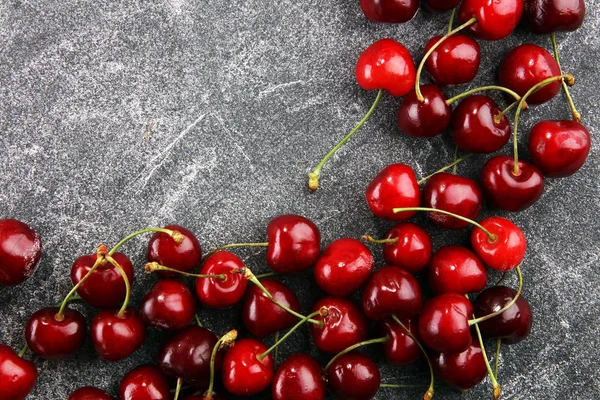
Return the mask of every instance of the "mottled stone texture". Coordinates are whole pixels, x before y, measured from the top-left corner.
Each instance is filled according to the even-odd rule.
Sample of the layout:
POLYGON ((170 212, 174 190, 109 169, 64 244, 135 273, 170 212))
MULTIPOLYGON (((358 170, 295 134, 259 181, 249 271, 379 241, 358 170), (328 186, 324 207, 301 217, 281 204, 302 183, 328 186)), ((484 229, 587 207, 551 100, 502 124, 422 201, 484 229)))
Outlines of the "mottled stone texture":
MULTIPOLYGON (((341 236, 382 235, 391 225, 372 217, 364 200, 364 189, 377 172, 392 161, 411 164, 420 177, 451 161, 453 148, 447 136, 422 141, 405 137, 396 129, 395 114, 400 100, 386 96, 371 120, 323 170, 322 189, 310 195, 305 187, 305 173, 365 114, 376 94, 361 90, 354 81, 354 63, 361 51, 377 39, 394 36, 420 58, 427 39, 446 30, 447 15, 430 15, 422 10, 414 20, 404 25, 383 25, 366 22, 357 1, 317 0, 267 2, 262 0, 163 0, 147 1, 3 0, 0 4, 0 217, 14 217, 33 225, 42 235, 45 254, 38 272, 26 283, 14 288, 0 288, 0 341, 20 349, 26 319, 38 308, 56 303, 71 288, 68 273, 73 260, 103 242, 113 244, 126 234, 141 227, 178 223, 196 232, 206 250, 231 241, 263 241, 268 219, 282 213, 297 212, 313 219, 322 230, 324 245, 341 236)), ((588 2, 586 21, 578 32, 558 35, 563 68, 578 77, 572 94, 593 137, 593 150, 585 167, 572 178, 548 180, 542 200, 524 212, 509 215, 524 231, 529 241, 524 267, 525 291, 535 314, 534 330, 528 341, 502 349, 499 379, 506 399, 600 399, 598 368, 599 265, 599 104, 600 14, 597 0, 588 2)), ((41 377, 30 399, 63 399, 79 385, 97 385, 115 394, 120 378, 133 366, 155 360, 163 335, 151 331, 146 345, 127 360, 112 364, 98 359, 88 341, 74 359, 50 362, 35 358, 41 377)), ((494 82, 500 57, 517 44, 529 41, 550 48, 550 37, 531 35, 521 28, 509 40, 482 43, 482 66, 472 87, 494 82)), ((527 129, 543 118, 569 118, 569 111, 563 96, 523 114, 519 146, 525 158, 527 129)), ((155 279, 142 273, 147 238, 134 240, 124 248, 138 268, 132 297, 136 304, 155 279)), ((421 364, 404 368, 382 366, 383 382, 427 382, 427 368, 421 364)), ((201 309, 201 319, 219 334, 241 324, 238 307, 225 313, 201 309)), ((305 312, 321 293, 308 275, 283 279, 298 292, 305 312)), ((468 244, 468 231, 445 233, 420 217, 414 218, 431 232, 436 247, 450 243, 468 244)), ((491 396, 489 381, 464 394, 440 386, 439 398, 483 399, 491 396)), ((281 348, 280 358, 302 349, 320 357, 310 343, 307 329, 281 348)), ((256 272, 267 271, 262 250, 238 251, 256 272)), ((486 158, 477 156, 459 167, 459 173, 476 177, 486 158)), ((420 390, 398 391, 384 389, 377 399, 419 398, 420 390)), ((75 304, 90 319, 95 310, 75 304)), ((374 247, 378 265, 382 265, 380 249, 374 247)), ((383 366, 380 350, 370 350, 383 366)), ((449 96, 464 89, 451 88, 449 96)), ((499 213, 488 209, 485 216, 499 213)))

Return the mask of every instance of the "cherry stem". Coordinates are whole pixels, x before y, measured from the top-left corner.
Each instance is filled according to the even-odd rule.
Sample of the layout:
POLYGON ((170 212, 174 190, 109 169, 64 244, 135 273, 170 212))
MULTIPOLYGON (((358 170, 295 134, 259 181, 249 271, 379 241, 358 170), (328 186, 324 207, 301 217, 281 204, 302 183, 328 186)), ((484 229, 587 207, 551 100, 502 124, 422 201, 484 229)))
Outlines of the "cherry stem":
POLYGON ((435 175, 442 172, 454 167, 461 162, 467 159, 473 155, 474 154, 470 153, 468 154, 456 159, 451 163, 444 167, 425 177, 418 181, 418 185, 420 185, 424 183, 429 179, 435 175))
POLYGON ((519 297, 521 293, 522 289, 522 274, 519 265, 516 268, 517 275, 518 273, 519 284, 517 292, 512 300, 499 310, 484 316, 474 319, 468 321, 469 326, 475 325, 495 317, 501 314, 506 311, 511 307, 512 307, 519 297))
MULTIPOLYGON (((274 363, 276 366, 277 362, 278 356, 278 351, 279 347, 276 347, 274 353, 274 363)), ((275 332, 274 343, 277 343, 279 340, 280 335, 280 331, 275 332)))
POLYGON ((496 355, 494 368, 494 372, 495 376, 498 376, 499 364, 500 353, 501 345, 502 342, 500 338, 497 339, 496 348, 496 355))
POLYGON ((256 275, 256 278, 260 280, 261 279, 269 278, 270 277, 277 276, 277 273, 273 272, 268 272, 270 273, 259 274, 261 275, 256 275))
POLYGON ((124 238, 113 247, 108 253, 111 257, 120 247, 133 238, 137 236, 145 233, 156 232, 160 232, 165 233, 169 235, 179 244, 183 242, 184 236, 180 233, 176 231, 168 229, 162 228, 152 227, 137 231, 129 235, 124 238))
POLYGON ((151 273, 157 271, 166 271, 171 272, 190 277, 202 278, 213 279, 218 279, 221 281, 226 281, 226 274, 198 274, 190 273, 171 268, 161 265, 156 262, 149 262, 144 267, 146 273, 151 273))
POLYGON ((416 211, 435 212, 451 216, 463 221, 471 224, 480 229, 487 235, 489 240, 493 242, 493 241, 497 240, 497 236, 489 231, 476 221, 470 219, 459 215, 454 213, 439 209, 424 207, 408 207, 404 208, 394 208, 392 212, 397 213, 408 211, 416 211))
POLYGON ((469 20, 463 24, 456 28, 450 31, 444 36, 439 39, 425 54, 423 58, 420 63, 416 73, 415 90, 417 98, 420 102, 424 102, 424 98, 420 90, 420 77, 421 73, 426 61, 433 52, 438 47, 449 37, 455 34, 465 28, 477 22, 477 18, 474 17, 469 20))
POLYGON ((245 247, 268 247, 269 243, 267 242, 257 242, 255 243, 236 243, 220 246, 209 252, 205 255, 204 259, 205 259, 214 254, 220 251, 225 250, 230 248, 245 247))
POLYGON ((177 385, 175 390, 174 399, 174 400, 178 400, 178 399, 182 384, 182 378, 178 377, 177 381, 177 385))
POLYGON ((225 347, 229 347, 233 346, 238 334, 237 330, 231 330, 221 337, 217 341, 215 345, 212 350, 210 361, 210 376, 209 385, 207 390, 207 394, 203 399, 212 399, 212 395, 214 386, 215 366, 215 363, 217 352, 225 347))
POLYGON ((202 324, 198 315, 199 314, 194 314, 195 321, 197 325, 197 326, 202 327, 203 327, 203 324, 202 324))
POLYGON ((374 239, 372 236, 368 235, 363 235, 361 238, 366 241, 371 243, 378 244, 386 244, 390 243, 394 244, 398 243, 399 239, 400 238, 394 238, 374 239))
POLYGON ((505 280, 508 275, 508 272, 504 272, 501 278, 495 285, 496 286, 498 286, 502 284, 505 280))
MULTIPOLYGON (((574 103, 567 85, 563 79, 562 86, 568 101, 570 107, 572 112, 573 120, 580 123, 581 118, 581 114, 577 110, 574 103)), ((552 32, 551 37, 553 46, 554 54, 557 64, 562 75, 562 69, 560 65, 558 50, 557 45, 555 32, 552 32)))
MULTIPOLYGON (((495 124, 499 124, 504 116, 511 110, 519 104, 520 100, 516 100, 516 101, 512 103, 498 114, 493 117, 494 122, 495 124)), ((527 104, 525 102, 523 109, 526 109, 527 104)))
POLYGON ((430 360, 428 356, 427 352, 420 342, 400 320, 395 314, 392 314, 392 319, 401 326, 412 340, 418 345, 426 360, 430 371, 430 384, 427 391, 424 396, 424 399, 428 400, 432 398, 434 394, 434 387, 435 381, 433 368, 430 360))
MULTIPOLYGON (((456 161, 458 158, 458 146, 455 146, 453 158, 453 161, 456 161)), ((453 168, 452 169, 452 174, 455 175, 456 175, 457 171, 457 164, 454 164, 453 168)))
POLYGON ((130 298, 131 288, 129 280, 125 272, 120 265, 114 258, 109 255, 106 255, 106 260, 118 270, 121 275, 123 279, 125 284, 126 290, 125 298, 121 308, 117 315, 118 318, 122 318, 126 311, 130 298))
POLYGON ((26 352, 29 348, 27 344, 25 344, 23 348, 19 351, 18 356, 20 358, 22 358, 26 352))
POLYGON ((319 185, 319 178, 321 170, 327 161, 355 134, 372 115, 383 95, 383 89, 379 89, 374 102, 366 114, 350 132, 327 154, 315 168, 313 171, 308 174, 308 186, 310 191, 312 192, 317 190, 319 185))
POLYGON ((379 388, 421 388, 425 386, 426 385, 420 384, 380 384, 379 388))
MULTIPOLYGON (((479 327, 477 323, 475 323, 475 327, 478 339, 481 349, 484 360, 493 388, 494 399, 498 399, 501 393, 499 385, 497 381, 494 373, 491 368, 485 347, 484 345, 482 336, 479 327)), ((466 293, 465 296, 468 300, 468 296, 466 293)))
POLYGON ((452 31, 452 29, 454 21, 455 16, 457 11, 457 7, 454 7, 450 16, 448 27, 448 33, 449 35, 452 31))
POLYGON ((357 343, 348 347, 337 354, 330 360, 324 368, 323 371, 326 373, 330 366, 338 359, 342 356, 356 349, 367 345, 379 343, 385 343, 390 340, 389 336, 372 339, 357 343))
POLYGON ((514 97, 516 101, 520 101, 521 97, 517 93, 510 89, 502 86, 492 85, 487 85, 489 86, 484 86, 468 90, 447 100, 445 104, 450 105, 457 101, 470 95, 479 92, 489 90, 497 90, 502 91, 514 97))

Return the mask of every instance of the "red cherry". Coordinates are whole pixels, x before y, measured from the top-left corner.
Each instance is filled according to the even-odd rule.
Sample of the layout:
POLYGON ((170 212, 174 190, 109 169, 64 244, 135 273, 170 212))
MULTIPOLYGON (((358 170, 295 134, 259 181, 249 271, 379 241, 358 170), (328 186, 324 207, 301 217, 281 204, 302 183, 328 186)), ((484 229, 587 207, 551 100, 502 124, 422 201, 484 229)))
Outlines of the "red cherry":
POLYGON ((266 345, 258 340, 250 338, 245 338, 237 341, 234 346, 228 348, 223 358, 222 371, 222 378, 225 389, 232 394, 239 396, 248 396, 260 393, 270 385, 274 375, 274 362, 270 354, 260 359, 258 357, 268 349, 266 345))
POLYGON ((368 356, 357 352, 351 352, 341 356, 330 365, 326 372, 329 385, 333 392, 342 399, 349 400, 368 400, 373 399, 377 392, 381 382, 379 369, 376 363, 368 356))
MULTIPOLYGON (((250 285, 246 293, 242 307, 242 314, 244 325, 253 336, 264 337, 271 334, 292 327, 299 319, 271 301, 263 291, 257 285, 250 285)), ((260 282, 274 298, 277 301, 287 307, 297 312, 300 312, 300 304, 298 299, 294 293, 284 284, 276 280, 270 279, 263 279, 260 282)))
POLYGON ((37 311, 30 318, 27 324, 25 332, 25 337, 28 345, 34 354, 47 359, 58 359, 67 357, 75 353, 83 344, 85 340, 87 328, 85 319, 82 314, 75 310, 69 309, 65 309, 62 315, 62 319, 56 319, 59 307, 49 307, 37 311))
POLYGON ((305 400, 325 400, 326 386, 321 376, 322 372, 320 367, 316 360, 307 354, 297 353, 287 358, 280 366, 277 371, 273 380, 272 391, 273 400, 287 400, 295 398, 305 400))
POLYGON ((432 359, 432 365, 437 376, 452 386, 462 390, 470 389, 485 379, 487 373, 487 369, 481 348, 478 343, 472 343, 465 351, 457 353, 438 353, 432 359))
MULTIPOLYGON (((392 319, 386 319, 378 323, 378 329, 382 336, 386 336, 390 339, 383 344, 384 355, 387 361, 393 364, 400 365, 406 365, 414 363, 422 357, 422 353, 417 343, 410 337, 402 326, 392 319)), ((416 320, 410 319, 406 319, 401 321, 417 339, 418 337, 418 328, 416 320)))
POLYGON ((16 285, 21 283, 33 275, 38 268, 42 253, 42 246, 39 234, 34 230, 24 223, 14 219, 0 219, 0 284, 7 285, 16 285))
POLYGON ((502 112, 493 100, 487 96, 478 94, 469 96, 460 102, 453 112, 450 127, 450 133, 455 144, 462 150, 473 153, 489 153, 497 151, 507 143, 511 133, 511 126, 505 115, 497 122, 495 118, 502 112))
POLYGON ((191 292, 186 285, 186 284, 176 279, 165 278, 158 281, 154 285, 144 297, 140 306, 140 316, 147 325, 160 330, 177 330, 182 329, 189 325, 193 320, 196 312, 196 302, 191 292))
POLYGON ((524 6, 523 0, 497 0, 493 1, 487 0, 464 0, 461 4, 458 11, 458 17, 461 24, 465 23, 474 17, 478 20, 466 29, 475 37, 486 40, 500 40, 510 35, 516 27, 522 15, 524 6))
POLYGON ((119 316, 117 310, 104 310, 95 315, 91 323, 90 329, 92 342, 97 353, 104 359, 110 361, 118 361, 128 356, 141 346, 145 338, 146 330, 145 326, 141 318, 135 309, 131 308, 127 308, 123 315, 119 316))
POLYGON ((394 314, 401 318, 411 318, 416 316, 420 312, 422 304, 422 297, 420 287, 413 275, 406 271, 398 267, 392 266, 385 266, 375 271, 368 280, 362 293, 362 309, 367 317, 374 320, 381 320, 394 314))
POLYGON ((406 95, 414 86, 416 77, 416 69, 412 58, 409 51, 403 45, 392 39, 387 38, 377 41, 367 48, 359 57, 356 66, 356 79, 360 87, 366 90, 382 89, 387 91, 390 95, 398 97, 406 95))
MULTIPOLYGON (((443 86, 464 84, 473 80, 479 68, 480 62, 480 46, 476 41, 468 36, 460 34, 457 34, 449 37, 432 52, 426 61, 425 65, 429 74, 435 83, 443 86)), ((441 36, 437 36, 430 39, 427 43, 425 49, 426 53, 430 48, 441 39, 441 36)))
POLYGON ((364 14, 369 20, 374 22, 395 23, 402 23, 410 21, 416 14, 419 8, 419 0, 360 0, 361 7, 364 14))
POLYGON ((529 27, 534 33, 545 34, 560 31, 573 31, 579 28, 582 24, 584 20, 586 9, 584 0, 527 0, 525 3, 524 15, 529 27))
POLYGON ((591 139, 589 131, 581 124, 574 121, 565 120, 563 121, 543 121, 536 124, 532 129, 529 136, 529 151, 533 164, 540 169, 543 174, 548 177, 564 177, 572 175, 582 167, 589 153, 591 145, 591 139))
POLYGON ((450 107, 446 102, 446 97, 440 88, 435 85, 424 85, 419 88, 424 99, 422 101, 418 99, 414 89, 405 96, 398 111, 397 122, 400 130, 410 136, 417 137, 433 137, 443 132, 449 126, 451 115, 451 111, 450 107))
POLYGON ((114 400, 114 397, 113 397, 104 391, 100 389, 90 386, 86 386, 76 390, 69 396, 68 400, 114 400))
POLYGON ((492 269, 505 272, 513 269, 520 264, 524 257, 526 249, 526 240, 524 235, 520 229, 513 223, 509 220, 501 217, 491 217, 481 221, 480 225, 489 231, 494 237, 492 240, 485 232, 480 229, 473 229, 471 235, 471 245, 476 253, 485 264, 492 269))
POLYGON ((329 314, 325 317, 317 316, 313 319, 323 322, 325 326, 321 327, 315 324, 311 324, 311 333, 314 342, 317 348, 325 352, 332 353, 338 353, 350 346, 358 343, 366 339, 367 335, 367 323, 365 317, 357 306, 349 300, 344 298, 326 297, 318 301, 313 308, 313 312, 325 307, 329 314))
POLYGON ((434 297, 426 302, 419 318, 419 335, 425 345, 436 351, 444 353, 459 353, 464 351, 468 348, 472 341, 470 329, 468 321, 473 312, 473 308, 471 302, 462 295, 455 293, 447 293, 434 297))
POLYGON ((429 267, 429 286, 434 294, 453 293, 465 294, 475 292, 479 292, 485 288, 487 281, 487 273, 483 262, 469 249, 459 246, 443 246, 433 255, 429 267))
MULTIPOLYGON (((181 226, 177 225, 168 225, 164 228, 179 232, 183 237, 183 241, 178 244, 171 235, 163 232, 157 232, 152 236, 148 245, 147 256, 148 262, 156 262, 161 265, 174 269, 187 272, 195 268, 199 265, 202 258, 202 253, 201 246, 197 238, 192 232, 181 226)), ((157 271, 163 277, 170 276, 175 276, 176 273, 165 271, 157 271)))
MULTIPOLYGON (((101 265, 78 287, 77 292, 82 298, 86 302, 94 307, 101 308, 106 308, 117 307, 124 301, 126 293, 126 288, 125 283, 121 274, 112 264, 106 262, 106 265, 101 265)), ((90 271, 97 259, 97 254, 91 255, 84 255, 76 259, 71 269, 71 279, 74 285, 75 285, 90 271)), ((112 256, 117 263, 121 266, 129 280, 130 284, 133 284, 134 276, 132 263, 127 256, 122 253, 115 252, 112 256)))
MULTIPOLYGON (((500 65, 499 70, 499 84, 510 89, 511 89, 521 96, 538 83, 548 78, 561 75, 561 71, 559 66, 554 57, 545 49, 539 46, 532 44, 523 44, 513 49, 505 56, 500 65)), ((540 104, 546 102, 556 95, 560 90, 561 85, 560 81, 556 81, 538 89, 527 97, 527 102, 531 104, 540 104)))
POLYGON ((417 272, 426 267, 430 260, 432 249, 432 245, 431 238, 425 230, 416 224, 408 222, 402 222, 394 226, 387 232, 386 239, 395 239, 395 242, 385 242, 383 252, 384 259, 387 264, 400 267, 412 273, 417 272))
POLYGON ((420 190, 414 172, 411 167, 403 164, 391 164, 382 170, 371 182, 368 186, 366 192, 366 196, 367 202, 371 210, 377 217, 394 221, 407 219, 415 215, 415 211, 396 213, 392 212, 394 208, 409 207, 417 207, 420 203, 420 190))
POLYGON ((227 308, 239 302, 243 296, 247 286, 247 279, 238 271, 244 267, 244 263, 235 255, 229 252, 222 251, 213 254, 206 259, 202 265, 200 273, 206 275, 214 275, 225 274, 226 278, 224 281, 217 278, 197 278, 195 288, 197 296, 202 304, 208 307, 215 308, 227 308))
POLYGON ((305 270, 313 266, 320 254, 320 243, 321 239, 320 232, 316 225, 310 220, 302 216, 296 215, 282 215, 272 219, 267 226, 268 243, 267 258, 267 264, 274 271, 278 273, 293 273, 305 270))
POLYGON ((120 384, 118 392, 120 400, 171 400, 170 388, 165 376, 162 373, 159 368, 153 365, 142 365, 137 367, 124 376, 120 384))
POLYGON ((21 358, 11 348, 4 344, 0 344, 0 388, 3 388, 0 392, 0 400, 24 400, 33 389, 37 380, 38 374, 36 366, 30 361, 21 358))
POLYGON ((315 279, 320 288, 330 295, 334 296, 343 297, 350 295, 361 287, 369 277, 373 269, 374 261, 373 257, 368 247, 358 240, 350 238, 342 238, 331 243, 325 250, 318 259, 314 269, 315 279))

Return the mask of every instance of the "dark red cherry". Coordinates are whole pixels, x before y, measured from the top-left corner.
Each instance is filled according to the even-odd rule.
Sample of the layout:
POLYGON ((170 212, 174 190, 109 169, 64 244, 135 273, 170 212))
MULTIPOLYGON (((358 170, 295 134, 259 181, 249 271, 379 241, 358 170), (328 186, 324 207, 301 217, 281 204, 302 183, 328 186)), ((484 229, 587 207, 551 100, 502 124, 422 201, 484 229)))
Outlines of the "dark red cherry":
POLYGON ((404 164, 391 164, 383 169, 371 182, 368 186, 366 192, 366 200, 371 210, 377 217, 394 221, 407 219, 413 216, 416 212, 408 212, 394 213, 393 208, 412 207, 418 207, 420 203, 420 191, 415 174, 412 168, 404 164))
POLYGON ((525 3, 524 16, 528 24, 529 29, 535 33, 544 34, 560 31, 573 31, 579 28, 583 23, 586 11, 584 0, 527 0, 525 3))
POLYGON ((580 169, 584 164, 589 153, 591 145, 591 139, 589 131, 581 124, 577 122, 569 120, 562 120, 560 121, 542 121, 536 124, 532 129, 529 136, 529 152, 533 164, 547 177, 564 177, 572 175, 580 169))
POLYGON ((368 280, 362 293, 362 309, 367 317, 374 320, 381 320, 394 314, 401 318, 413 318, 420 312, 422 304, 422 297, 420 287, 414 276, 407 271, 395 266, 385 266, 375 271, 368 280))
POLYGON ((366 90, 382 89, 387 91, 390 95, 400 97, 405 95, 413 88, 416 78, 416 69, 410 52, 403 45, 392 39, 388 38, 379 40, 367 48, 359 57, 357 62, 355 71, 356 79, 360 87, 366 90))
MULTIPOLYGON (((478 183, 472 179, 448 173, 441 172, 436 174, 427 180, 422 193, 422 201, 423 207, 428 207, 447 211, 473 220, 477 219, 483 203, 483 193, 478 183)), ((459 229, 467 226, 470 224, 449 215, 433 212, 427 212, 429 219, 437 225, 449 229, 459 229)))
POLYGON ((67 357, 75 353, 83 344, 85 340, 87 329, 85 318, 82 314, 75 310, 66 308, 62 314, 62 318, 57 318, 59 307, 49 307, 37 311, 30 318, 27 324, 25 332, 25 336, 28 346, 34 354, 47 359, 58 359, 67 357))
POLYGON ((76 390, 69 396, 68 400, 114 400, 114 397, 102 390, 91 386, 86 386, 76 390))
POLYGON ((39 234, 26 224, 15 219, 0 219, 0 284, 7 285, 16 285, 21 283, 33 275, 37 269, 42 255, 42 246, 39 234))
POLYGON ((127 308, 123 316, 118 316, 118 310, 104 310, 95 315, 91 323, 90 329, 92 342, 98 355, 104 359, 110 361, 118 361, 128 356, 141 346, 145 338, 146 330, 144 323, 136 310, 132 308, 127 308))
MULTIPOLYGON (((466 35, 457 34, 447 38, 432 52, 426 61, 425 65, 428 72, 435 83, 442 86, 465 84, 473 80, 478 71, 480 63, 480 47, 477 41, 466 35)), ((441 39, 441 36, 437 36, 430 39, 426 44, 425 51, 426 52, 441 39)))
POLYGON ((402 23, 411 20, 416 14, 419 8, 419 0, 360 0, 361 7, 364 14, 369 20, 374 22, 395 23, 402 23))
MULTIPOLYGON (((280 307, 271 301, 263 291, 257 285, 250 285, 246 293, 242 307, 242 316, 244 325, 253 336, 264 337, 273 333, 290 328, 298 322, 298 318, 280 307)), ((284 284, 274 279, 263 279, 260 282, 274 298, 278 302, 291 309, 297 312, 300 312, 300 304, 298 299, 291 289, 284 284)))
POLYGON ((472 343, 465 351, 457 353, 437 353, 431 359, 434 372, 439 378, 456 388, 462 390, 467 390, 473 387, 485 379, 487 370, 481 348, 478 343, 472 343))
POLYGON ((282 215, 272 219, 267 226, 268 243, 267 256, 267 265, 274 271, 278 273, 293 273, 305 270, 313 266, 320 254, 320 244, 321 238, 319 229, 311 220, 299 215, 282 215))
POLYGON ((386 234, 386 239, 399 239, 394 243, 387 243, 384 245, 383 252, 384 259, 387 264, 400 267, 410 272, 417 272, 425 268, 429 262, 432 250, 432 243, 431 238, 425 230, 416 224, 408 222, 402 222, 392 227, 386 234))
POLYGON ((380 373, 377 365, 371 358, 364 354, 356 352, 352 352, 343 355, 333 362, 329 367, 326 372, 328 383, 331 389, 340 399, 347 400, 369 400, 374 398, 379 388, 381 382, 380 377, 380 373))
MULTIPOLYGON (((398 365, 406 365, 414 363, 422 357, 422 353, 417 343, 409 336, 404 328, 391 318, 382 321, 378 323, 378 329, 381 335, 389 338, 388 342, 383 343, 384 356, 388 362, 398 365)), ((412 319, 401 320, 404 325, 414 336, 418 338, 418 328, 416 320, 412 319)))
POLYGON ((315 279, 320 288, 330 295, 334 296, 343 297, 350 295, 361 287, 369 277, 373 269, 374 261, 373 257, 368 247, 360 241, 352 238, 342 238, 333 242, 326 248, 317 261, 315 265, 314 272, 315 279))
MULTIPOLYGON (((533 315, 529 303, 521 294, 510 308, 499 315, 483 322, 479 323, 479 327, 484 338, 501 338, 504 343, 511 344, 515 344, 525 339, 529 334, 531 330, 533 321, 533 315)), ((473 303, 474 313, 477 318, 491 314, 505 307, 516 295, 517 291, 511 288, 503 286, 495 286, 487 289, 480 294, 473 303)))
POLYGON ((184 328, 190 324, 193 320, 196 312, 196 302, 194 297, 186 284, 177 279, 166 278, 158 281, 154 285, 144 297, 140 306, 140 314, 143 320, 147 325, 160 330, 179 330, 184 328))
POLYGON ((474 17, 477 19, 476 23, 470 25, 467 29, 474 37, 486 40, 499 40, 508 36, 513 32, 520 20, 523 12, 524 5, 522 0, 463 0, 458 11, 458 17, 461 24, 465 23, 474 17))
MULTIPOLYGON (((522 44, 511 50, 503 59, 498 70, 499 72, 499 84, 514 91, 521 96, 538 83, 548 78, 561 75, 561 71, 554 57, 545 49, 539 46, 532 44, 522 44)), ((560 81, 556 81, 538 89, 527 97, 527 102, 531 104, 540 104, 546 102, 555 96, 560 90, 561 85, 560 81)))
POLYGON ((471 237, 471 246, 483 262, 492 269, 505 272, 513 269, 520 264, 524 257, 526 250, 526 240, 522 231, 513 223, 509 220, 501 217, 491 217, 480 221, 480 225, 487 229, 495 237, 491 239, 480 229, 476 228, 472 230, 471 237))
MULTIPOLYGON (((101 265, 77 288, 77 293, 81 296, 83 300, 94 307, 101 308, 119 307, 125 299, 126 291, 125 283, 121 274, 112 264, 106 263, 105 265, 101 265)), ((90 270, 98 258, 96 254, 84 255, 76 259, 71 269, 71 280, 75 286, 90 270)), ((127 256, 122 253, 115 252, 112 256, 117 263, 121 266, 128 278, 130 284, 133 284, 134 278, 133 267, 131 262, 127 256)))
POLYGON ((208 307, 215 308, 227 308, 239 302, 242 298, 246 289, 248 281, 239 271, 244 268, 244 264, 241 259, 232 253, 225 251, 219 251, 206 258, 201 267, 200 274, 212 274, 216 275, 223 274, 227 277, 224 281, 218 278, 197 278, 195 286, 196 294, 202 304, 208 307))
POLYGON ((423 101, 419 100, 414 89, 405 96, 400 106, 397 117, 397 122, 400 130, 410 136, 417 137, 433 137, 443 132, 449 126, 451 115, 451 111, 450 107, 446 102, 446 97, 440 88, 435 85, 422 85, 420 90, 424 99, 423 101))
POLYGON ((443 246, 433 255, 429 267, 429 286, 434 294, 451 293, 468 294, 466 293, 479 292, 485 288, 487 281, 487 273, 483 262, 470 250, 464 247, 458 246, 443 246))
POLYGON ((137 367, 125 375, 121 381, 118 392, 120 400, 171 400, 170 388, 166 378, 157 366, 151 365, 142 365, 137 367))
POLYGON ((419 318, 419 335, 426 346, 436 351, 444 353, 459 353, 466 350, 472 342, 472 338, 468 322, 473 313, 473 308, 471 302, 462 295, 455 293, 447 293, 435 297, 427 301, 424 306, 419 318))
POLYGON ((426 9, 435 12, 442 12, 451 10, 459 5, 461 0, 423 0, 423 3, 426 9))
POLYGON ((299 353, 290 356, 281 364, 274 376, 272 387, 272 392, 273 400, 287 400, 291 399, 314 400, 321 400, 325 399, 326 389, 326 385, 322 377, 322 371, 320 366, 316 360, 307 354, 299 353))
POLYGON ((258 340, 250 338, 244 338, 236 341, 234 346, 228 348, 223 358, 222 371, 222 378, 225 389, 229 392, 237 396, 248 396, 260 393, 270 385, 274 375, 274 361, 270 354, 259 360, 260 355, 265 352, 268 348, 265 344, 258 340))
POLYGON ((481 170, 481 181, 484 192, 489 203, 494 206, 507 211, 521 211, 527 208, 537 201, 542 195, 544 187, 544 179, 542 173, 533 165, 519 160, 519 174, 514 174, 514 158, 507 156, 495 156, 488 160, 481 170))
MULTIPOLYGON (((161 232, 157 232, 152 236, 148 245, 147 256, 148 262, 156 262, 161 265, 182 271, 189 271, 195 268, 199 265, 202 258, 202 253, 201 246, 197 238, 192 232, 181 226, 177 225, 168 225, 163 228, 176 231, 182 234, 184 240, 178 244, 171 235, 161 232)), ((158 271, 159 274, 164 277, 169 276, 176 276, 176 272, 158 271)))
POLYGON ((321 327, 311 323, 311 333, 315 344, 317 348, 325 352, 332 353, 338 353, 348 347, 365 340, 367 336, 367 322, 365 317, 357 306, 349 300, 344 298, 326 297, 318 301, 313 308, 313 312, 325 307, 328 313, 326 317, 317 316, 313 319, 323 321, 325 326, 321 327))
POLYGON ((14 351, 6 345, 0 343, 0 389, 0 400, 24 400, 33 389, 37 381, 38 373, 36 366, 30 361, 23 359, 14 351))
POLYGON ((511 133, 511 126, 505 115, 497 122, 495 118, 502 112, 497 104, 490 97, 483 95, 477 94, 469 96, 460 102, 458 106, 453 110, 450 126, 450 133, 455 144, 461 149, 467 152, 476 153, 489 153, 497 151, 507 143, 511 133))

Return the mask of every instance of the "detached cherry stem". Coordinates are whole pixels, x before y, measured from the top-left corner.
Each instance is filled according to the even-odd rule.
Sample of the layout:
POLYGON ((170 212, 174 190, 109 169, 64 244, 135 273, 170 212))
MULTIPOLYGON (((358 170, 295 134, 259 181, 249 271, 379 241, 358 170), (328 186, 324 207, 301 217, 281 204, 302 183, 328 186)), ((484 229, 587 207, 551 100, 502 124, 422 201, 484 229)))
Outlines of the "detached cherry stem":
POLYGON ((379 343, 385 343, 391 340, 388 335, 384 337, 376 338, 357 343, 348 347, 337 354, 330 360, 324 368, 323 371, 326 373, 330 366, 338 359, 342 356, 356 349, 367 345, 379 343))
POLYGON ((383 95, 383 89, 379 89, 375 100, 368 112, 350 132, 327 154, 315 168, 313 171, 308 174, 308 186, 310 191, 312 192, 317 190, 319 185, 319 178, 321 170, 328 160, 355 134, 372 115, 383 95))
POLYGON ((156 262, 150 262, 145 264, 144 268, 146 273, 151 273, 157 271, 165 271, 179 274, 184 276, 200 278, 213 279, 218 279, 221 281, 226 281, 227 277, 226 274, 198 274, 190 273, 171 268, 161 265, 156 262))
POLYGON ((238 331, 234 329, 228 332, 220 338, 218 340, 213 348, 211 355, 210 362, 210 374, 209 385, 204 400, 211 400, 214 386, 215 368, 215 363, 217 352, 226 347, 230 347, 234 345, 235 340, 237 339, 238 331))
MULTIPOLYGON (((487 85, 489 86, 484 86, 468 90, 451 98, 446 100, 446 105, 451 105, 457 101, 461 99, 469 96, 476 93, 489 90, 498 90, 506 93, 513 97, 516 101, 520 101, 521 97, 517 93, 510 89, 502 86, 492 85, 487 85)), ((526 109, 527 105, 525 104, 524 108, 526 109)))
POLYGON ((444 167, 425 177, 418 181, 417 184, 420 185, 424 183, 429 179, 435 175, 439 173, 443 172, 454 167, 461 162, 467 159, 473 155, 474 154, 470 153, 468 154, 456 159, 451 163, 444 167))
POLYGON ((484 316, 470 320, 469 320, 467 325, 472 326, 490 319, 495 317, 501 314, 509 309, 513 306, 519 297, 521 293, 523 284, 522 278, 522 274, 519 266, 515 267, 518 276, 519 284, 517 292, 511 301, 504 306, 504 307, 499 310, 484 316))
POLYGON ((105 258, 114 268, 118 270, 121 275, 123 279, 125 284, 126 290, 125 298, 121 308, 116 316, 119 318, 123 318, 127 308, 130 299, 131 289, 129 279, 123 269, 117 261, 109 255, 106 255, 105 258))
POLYGON ((124 238, 113 247, 108 253, 111 257, 120 247, 133 238, 141 234, 153 232, 153 233, 160 232, 165 233, 169 235, 179 244, 183 242, 184 236, 180 233, 174 230, 167 229, 163 228, 152 227, 150 228, 146 228, 132 233, 124 238))
MULTIPOLYGON (((580 123, 581 118, 581 114, 577 110, 574 103, 567 85, 563 79, 562 81, 562 86, 568 101, 570 107, 572 112, 573 120, 580 123)), ((551 37, 554 53, 555 59, 557 63, 562 75, 562 69, 560 65, 558 50, 555 32, 552 32, 551 37)))

